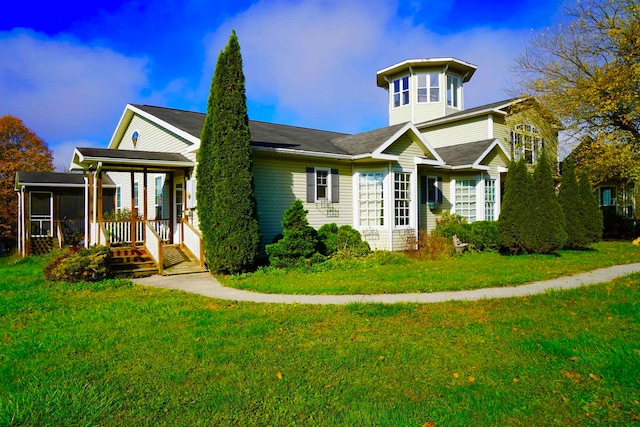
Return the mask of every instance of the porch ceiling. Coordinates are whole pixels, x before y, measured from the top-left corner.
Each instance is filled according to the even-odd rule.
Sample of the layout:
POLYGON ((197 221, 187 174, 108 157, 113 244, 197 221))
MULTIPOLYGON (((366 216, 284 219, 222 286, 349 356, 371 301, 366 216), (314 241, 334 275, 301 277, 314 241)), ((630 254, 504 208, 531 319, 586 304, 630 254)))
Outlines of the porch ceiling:
POLYGON ((96 170, 100 163, 103 171, 168 171, 195 167, 195 163, 183 155, 178 153, 144 151, 91 148, 76 148, 71 163, 70 170, 96 170))

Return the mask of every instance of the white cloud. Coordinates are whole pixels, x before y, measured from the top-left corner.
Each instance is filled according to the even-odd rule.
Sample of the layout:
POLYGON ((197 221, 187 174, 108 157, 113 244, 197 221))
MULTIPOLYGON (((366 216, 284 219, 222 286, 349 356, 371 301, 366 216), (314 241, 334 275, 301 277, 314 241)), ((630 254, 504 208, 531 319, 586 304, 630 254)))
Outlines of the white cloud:
POLYGON ((0 63, 0 114, 10 114, 20 118, 46 141, 57 141, 70 138, 109 138, 126 103, 138 98, 141 90, 147 86, 147 58, 128 57, 103 47, 84 45, 69 36, 50 37, 30 30, 15 29, 9 32, 0 32, 0 50, 4 58, 0 63))
POLYGON ((74 149, 77 147, 88 147, 105 148, 105 144, 97 141, 83 140, 66 140, 66 141, 55 144, 49 147, 53 152, 54 161, 53 165, 56 171, 64 172, 68 170, 70 165, 74 149))
POLYGON ((413 24, 412 20, 398 18, 395 2, 377 1, 361 1, 339 2, 316 0, 297 2, 264 1, 231 18, 206 40, 210 50, 200 91, 207 91, 212 71, 218 54, 226 43, 232 27, 236 30, 241 45, 247 83, 247 96, 255 102, 276 103, 274 120, 299 125, 351 132, 364 130, 387 124, 387 93, 375 85, 375 75, 378 70, 408 58, 455 57, 478 65, 478 71, 465 89, 467 107, 493 102, 509 97, 503 92, 508 73, 507 66, 520 49, 528 32, 503 29, 478 28, 455 34, 439 35, 420 25, 413 24))

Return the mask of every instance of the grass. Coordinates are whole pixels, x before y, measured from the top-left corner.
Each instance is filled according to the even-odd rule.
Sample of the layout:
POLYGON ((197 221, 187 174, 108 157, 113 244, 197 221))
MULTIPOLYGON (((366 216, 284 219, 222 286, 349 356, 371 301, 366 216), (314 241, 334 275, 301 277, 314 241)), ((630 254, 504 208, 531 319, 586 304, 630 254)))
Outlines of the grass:
POLYGON ((306 271, 265 269, 249 274, 234 276, 218 277, 225 286, 267 293, 292 294, 369 294, 447 291, 518 285, 525 283, 579 273, 613 265, 640 262, 640 246, 619 242, 600 242, 587 251, 561 251, 553 255, 504 256, 494 252, 471 253, 438 260, 415 260, 398 254, 374 253, 364 260, 339 262, 331 264, 335 269, 323 269, 322 264, 306 271))
POLYGON ((632 275, 611 283, 524 298, 435 304, 315 306, 242 303, 216 300, 174 291, 136 286, 122 280, 79 285, 43 283, 41 272, 44 260, 32 258, 20 263, 0 259, 0 425, 147 425, 170 426, 226 425, 249 426, 470 426, 542 426, 627 425, 640 422, 640 274, 632 275))

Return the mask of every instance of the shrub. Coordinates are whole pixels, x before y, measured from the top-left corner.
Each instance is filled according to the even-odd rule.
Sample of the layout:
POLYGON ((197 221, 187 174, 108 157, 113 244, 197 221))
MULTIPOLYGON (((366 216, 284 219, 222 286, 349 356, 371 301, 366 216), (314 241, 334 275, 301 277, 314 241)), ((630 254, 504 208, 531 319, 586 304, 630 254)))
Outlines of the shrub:
POLYGON ((446 211, 442 213, 440 218, 436 220, 436 226, 432 233, 433 234, 450 239, 452 239, 454 235, 457 235, 460 240, 464 242, 469 242, 472 236, 471 227, 465 218, 458 214, 452 213, 446 211))
POLYGON ((50 263, 44 270, 45 279, 52 281, 78 282, 82 281, 91 282, 100 281, 108 277, 109 270, 107 261, 109 253, 109 248, 102 246, 92 246, 94 247, 80 250, 76 252, 71 251, 67 251, 50 263))
POLYGON ((587 230, 586 205, 581 196, 573 160, 571 156, 564 160, 560 189, 558 199, 563 211, 566 223, 567 239, 564 246, 569 249, 574 249, 586 247, 588 243, 590 243, 587 230))
POLYGON ((472 249, 480 251, 493 250, 498 250, 500 246, 500 239, 497 222, 493 221, 476 221, 471 224, 471 237, 468 241, 472 249))
POLYGON ((583 217, 587 241, 591 243, 595 243, 601 241, 603 236, 603 213, 600 208, 590 183, 586 171, 582 171, 580 175, 579 184, 578 183, 580 197, 584 205, 585 213, 583 217))
POLYGON ((362 240, 361 234, 355 229, 347 224, 339 227, 334 223, 323 225, 318 231, 318 251, 326 256, 330 256, 338 254, 343 258, 364 256, 371 251, 368 242, 362 240))
POLYGON ((419 230, 419 235, 416 250, 407 250, 409 256, 420 259, 426 259, 433 260, 445 258, 451 256, 454 252, 453 242, 451 238, 446 237, 432 233, 433 234, 429 234, 424 230, 419 230))
MULTIPOLYGON (((282 239, 265 247, 271 265, 277 268, 294 267, 310 263, 310 258, 316 253, 317 239, 317 231, 308 225, 307 216, 308 211, 304 209, 302 201, 297 199, 292 204, 284 213, 282 224, 283 228, 282 239)), ((313 259, 318 261, 318 256, 313 259)))

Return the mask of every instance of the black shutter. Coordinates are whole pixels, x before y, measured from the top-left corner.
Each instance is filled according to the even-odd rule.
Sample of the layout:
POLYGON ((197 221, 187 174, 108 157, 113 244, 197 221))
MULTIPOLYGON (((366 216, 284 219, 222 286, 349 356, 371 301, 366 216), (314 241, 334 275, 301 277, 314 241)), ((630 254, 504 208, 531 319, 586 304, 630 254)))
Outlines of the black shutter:
POLYGON ((339 201, 339 174, 337 169, 331 169, 331 202, 334 203, 338 203, 339 201))
POLYGON ((309 203, 315 203, 315 169, 312 167, 306 167, 307 185, 307 190, 306 201, 309 203))

